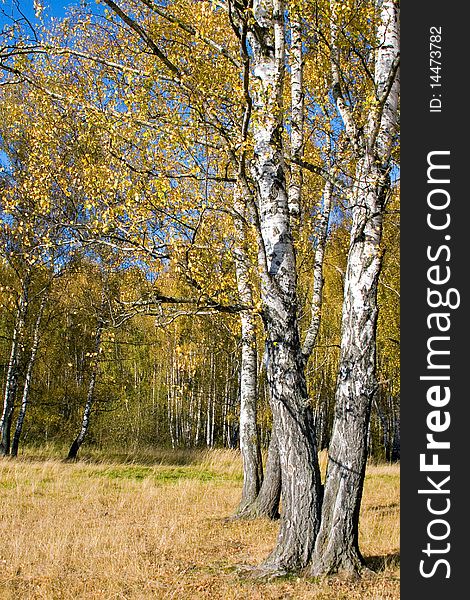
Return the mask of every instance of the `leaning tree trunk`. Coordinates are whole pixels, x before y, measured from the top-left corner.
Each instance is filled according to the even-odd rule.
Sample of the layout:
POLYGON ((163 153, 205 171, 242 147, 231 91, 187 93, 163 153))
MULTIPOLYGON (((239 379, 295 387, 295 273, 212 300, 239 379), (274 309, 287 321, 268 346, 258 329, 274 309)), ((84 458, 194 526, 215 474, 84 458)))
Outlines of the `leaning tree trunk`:
POLYGON ((25 322, 28 303, 26 286, 24 288, 20 298, 13 331, 12 342, 6 377, 3 412, 0 421, 0 453, 6 457, 10 452, 10 446, 11 428, 16 394, 18 385, 19 369, 19 355, 25 322))
POLYGON ((284 67, 284 2, 277 0, 265 1, 255 0, 253 7, 254 23, 250 24, 249 38, 253 56, 252 61, 254 80, 253 127, 254 143, 253 176, 256 183, 261 241, 260 262, 263 317, 266 335, 267 380, 269 385, 274 431, 278 441, 281 470, 282 509, 280 530, 276 546, 261 568, 276 574, 305 567, 309 560, 319 525, 320 505, 320 479, 312 413, 307 394, 296 311, 297 293, 295 254, 290 222, 282 144, 282 90, 284 67))
POLYGON ((32 375, 40 340, 40 328, 42 317, 47 299, 46 293, 42 297, 35 325, 31 352, 27 367, 23 390, 22 400, 18 416, 14 435, 11 448, 11 456, 16 457, 18 453, 19 442, 26 413, 29 399, 29 395, 32 378, 32 375))
POLYGON ((90 417, 94 400, 94 392, 99 369, 99 357, 103 327, 103 322, 99 319, 95 337, 95 354, 93 362, 91 375, 88 389, 86 402, 82 418, 81 430, 73 442, 68 453, 67 460, 72 460, 76 459, 79 450, 83 442, 88 431, 90 417))
MULTIPOLYGON (((381 265, 381 250, 382 220, 389 181, 388 168, 397 116, 398 94, 398 7, 394 0, 386 0, 378 5, 382 19, 378 31, 378 45, 375 76, 377 103, 369 114, 364 134, 355 138, 362 153, 358 161, 352 211, 353 217, 344 291, 340 361, 337 383, 335 414, 331 439, 321 526, 316 543, 310 572, 314 576, 342 571, 357 574, 364 568, 364 561, 359 549, 358 539, 359 517, 366 466, 368 430, 372 399, 377 390, 376 363, 377 288, 381 265)), ((341 92, 338 85, 336 98, 341 92)), ((348 110, 344 105, 339 110, 348 110)))

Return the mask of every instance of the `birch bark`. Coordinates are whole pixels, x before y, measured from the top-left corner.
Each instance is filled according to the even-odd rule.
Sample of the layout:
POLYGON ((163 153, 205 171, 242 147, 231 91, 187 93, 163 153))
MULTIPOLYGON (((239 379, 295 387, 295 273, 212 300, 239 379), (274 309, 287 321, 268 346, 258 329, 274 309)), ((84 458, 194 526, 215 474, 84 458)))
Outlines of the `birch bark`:
POLYGON ((79 450, 83 442, 88 431, 90 418, 91 413, 95 396, 95 387, 99 369, 99 356, 101 345, 101 341, 104 324, 101 318, 98 321, 95 337, 95 353, 89 385, 88 389, 86 402, 82 418, 81 430, 71 445, 67 458, 68 460, 72 460, 76 459, 79 450))
POLYGON ((12 342, 6 377, 4 400, 2 415, 0 419, 0 451, 1 455, 6 456, 10 453, 11 428, 15 401, 18 385, 19 369, 19 356, 28 307, 28 284, 22 286, 22 291, 19 299, 12 338, 12 342))
MULTIPOLYGON (((336 392, 336 403, 320 529, 316 542, 311 571, 313 576, 342 571, 358 574, 365 566, 358 544, 359 516, 366 465, 368 428, 372 401, 377 389, 376 364, 377 287, 381 266, 381 251, 382 219, 389 182, 389 161, 397 124, 399 36, 398 31, 398 5, 392 0, 376 3, 380 17, 375 68, 376 103, 369 113, 363 135, 352 123, 352 116, 345 104, 338 103, 348 133, 356 149, 357 167, 353 192, 352 225, 344 291, 340 361, 336 392)), ((341 90, 337 87, 337 98, 341 99, 341 90)))
POLYGON ((303 173, 301 168, 298 163, 302 157, 304 125, 304 107, 303 74, 302 29, 301 22, 301 18, 298 7, 293 7, 290 18, 291 24, 290 30, 291 34, 290 56, 291 78, 291 131, 290 135, 291 169, 291 174, 288 192, 289 206, 289 210, 291 218, 299 217, 301 213, 301 199, 303 179, 303 173))
POLYGON ((240 516, 246 518, 267 518, 272 520, 280 518, 279 509, 281 494, 281 470, 278 444, 275 432, 273 431, 270 439, 263 480, 258 494, 253 502, 245 507, 240 516))
POLYGON ((294 248, 291 230, 281 135, 282 129, 282 92, 284 69, 284 2, 277 0, 256 0, 253 4, 254 25, 249 29, 249 39, 253 55, 252 61, 254 80, 253 125, 254 145, 253 176, 256 183, 261 235, 265 273, 261 283, 264 321, 267 339, 266 344, 267 372, 274 431, 278 441, 282 480, 283 507, 277 545, 262 567, 266 571, 280 573, 305 567, 309 561, 319 524, 320 502, 320 480, 312 413, 307 396, 296 311, 296 269, 294 248))
POLYGON ((47 299, 47 294, 44 292, 40 305, 36 319, 34 330, 30 357, 28 363, 26 371, 21 404, 17 420, 11 448, 11 456, 17 457, 18 452, 19 442, 27 409, 29 399, 29 395, 33 372, 40 340, 40 328, 43 314, 47 299))
MULTIPOLYGON (((243 462, 243 486, 241 502, 236 511, 236 515, 243 516, 244 512, 256 499, 262 483, 263 476, 261 450, 257 422, 257 344, 255 319, 252 311, 243 311, 240 316, 241 320, 241 362, 240 385, 240 446, 243 462)), ((234 252, 237 284, 240 301, 245 305, 253 306, 253 294, 250 281, 250 265, 246 250, 245 224, 241 217, 237 216, 234 221, 237 234, 236 246, 234 252)), ((235 215, 243 215, 244 209, 237 190, 234 199, 235 215)))
POLYGON ((302 348, 302 355, 306 364, 315 346, 320 326, 323 289, 323 267, 326 244, 328 232, 328 227, 331 209, 333 186, 330 180, 325 183, 323 198, 323 203, 320 221, 318 227, 316 239, 316 246, 314 258, 313 281, 313 292, 310 310, 311 312, 310 323, 304 341, 302 348))

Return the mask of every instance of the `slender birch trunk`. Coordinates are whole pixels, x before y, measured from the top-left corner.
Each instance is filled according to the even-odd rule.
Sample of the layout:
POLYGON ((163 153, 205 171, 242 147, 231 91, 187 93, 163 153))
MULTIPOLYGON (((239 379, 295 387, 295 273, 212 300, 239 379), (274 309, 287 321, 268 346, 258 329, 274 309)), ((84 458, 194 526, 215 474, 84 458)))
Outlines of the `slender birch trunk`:
POLYGON ((209 383, 208 387, 209 389, 207 396, 206 417, 206 447, 209 448, 211 447, 211 404, 212 400, 213 370, 213 353, 211 353, 210 358, 209 383))
POLYGON ((18 386, 20 349, 22 340, 28 306, 28 286, 24 284, 18 305, 13 332, 11 349, 10 354, 7 371, 5 387, 3 411, 0 421, 0 455, 7 456, 10 452, 10 443, 11 429, 15 400, 18 386))
MULTIPOLYGON (((241 500, 235 515, 243 516, 246 509, 255 501, 260 489, 263 477, 261 449, 257 421, 257 398, 258 394, 257 371, 257 343, 255 318, 252 311, 248 310, 241 313, 241 362, 240 385, 240 446, 243 462, 243 487, 241 500)), ((234 251, 238 292, 241 302, 248 306, 253 306, 253 294, 251 286, 249 272, 250 268, 249 261, 245 247, 246 243, 245 226, 243 218, 235 217, 235 226, 237 233, 237 243, 234 251)), ((239 198, 238 189, 235 193, 235 213, 243 216, 243 206, 239 198)))
POLYGON ((211 450, 214 446, 215 423, 215 407, 216 403, 215 388, 215 382, 214 385, 214 394, 212 400, 212 404, 211 423, 210 444, 211 450))
POLYGON ((280 518, 279 507, 281 495, 281 469, 278 444, 275 432, 273 431, 270 439, 263 480, 258 494, 253 502, 245 507, 240 516, 244 518, 267 518, 272 520, 280 518))
POLYGON ((242 454, 244 481, 241 502, 236 512, 242 512, 245 507, 255 500, 260 489, 263 478, 261 450, 257 422, 257 374, 256 369, 257 365, 256 334, 253 314, 241 315, 242 341, 242 350, 240 384, 240 449, 242 454))
POLYGON ((29 399, 29 395, 33 372, 40 341, 40 327, 44 310, 47 300, 47 294, 44 292, 40 305, 35 324, 32 343, 31 352, 26 371, 21 405, 18 416, 14 435, 11 448, 11 456, 17 457, 18 452, 19 442, 26 413, 29 399))
POLYGON ((171 366, 171 370, 169 374, 167 372, 167 416, 168 428, 170 435, 172 449, 176 448, 175 447, 175 441, 173 432, 172 419, 172 405, 173 383, 173 360, 171 366))
POLYGON ((290 16, 290 31, 291 35, 290 56, 291 78, 291 131, 290 135, 291 173, 288 191, 289 212, 292 219, 301 215, 301 201, 303 178, 303 171, 297 162, 302 158, 304 131, 304 102, 303 79, 303 62, 301 17, 298 7, 293 7, 290 16))
POLYGON ((202 416, 202 394, 200 390, 198 390, 197 409, 197 414, 196 429, 194 443, 196 447, 199 445, 200 432, 201 428, 202 416))
MULTIPOLYGON (((269 441, 267 457, 261 485, 258 493, 256 497, 251 503, 246 505, 243 509, 237 516, 248 519, 257 518, 278 519, 280 515, 279 509, 281 494, 281 471, 278 442, 273 428, 269 441)), ((261 366, 257 369, 261 372, 261 366)))
POLYGON ((90 417, 95 397, 95 387, 99 369, 99 356, 101 344, 101 339, 104 326, 103 320, 99 319, 95 336, 95 345, 94 349, 95 353, 85 406, 82 418, 81 430, 71 445, 67 458, 68 460, 72 460, 76 459, 79 450, 83 442, 88 431, 90 417))
POLYGON ((313 279, 313 292, 310 310, 311 314, 310 319, 310 323, 306 334, 302 348, 302 353, 305 364, 312 353, 315 346, 320 326, 324 278, 323 277, 323 269, 324 257, 327 239, 332 200, 333 186, 330 181, 326 181, 325 183, 322 201, 322 208, 316 236, 316 245, 314 258, 313 279))
POLYGON ((280 573, 305 567, 309 561, 319 524, 321 488, 312 412, 308 401, 297 319, 296 274, 295 255, 291 229, 282 146, 282 91, 284 68, 284 2, 277 0, 255 0, 253 7, 254 26, 250 26, 249 37, 253 55, 252 62, 255 88, 253 110, 253 133, 255 142, 253 166, 253 176, 257 186, 257 196, 262 243, 260 252, 262 276, 263 319, 266 332, 267 377, 275 432, 279 446, 283 507, 277 545, 262 567, 267 571, 280 573))
POLYGON ((265 469, 265 477, 253 509, 255 516, 271 519, 277 519, 280 517, 279 508, 281 496, 281 471, 278 442, 275 432, 273 432, 269 443, 265 469))
POLYGON ((375 79, 377 94, 377 105, 369 114, 363 135, 353 126, 351 114, 342 100, 338 79, 336 93, 339 108, 351 139, 355 141, 358 160, 355 184, 353 192, 352 224, 344 291, 340 361, 337 381, 335 415, 331 440, 320 531, 316 542, 311 571, 312 576, 343 571, 357 573, 364 569, 364 561, 359 549, 358 538, 359 515, 366 467, 368 430, 372 400, 377 389, 376 364, 377 289, 381 266, 381 251, 382 219, 388 186, 388 167, 397 118, 398 93, 397 63, 399 54, 398 23, 398 5, 392 0, 386 0, 377 5, 381 20, 378 32, 378 47, 376 56, 375 79))

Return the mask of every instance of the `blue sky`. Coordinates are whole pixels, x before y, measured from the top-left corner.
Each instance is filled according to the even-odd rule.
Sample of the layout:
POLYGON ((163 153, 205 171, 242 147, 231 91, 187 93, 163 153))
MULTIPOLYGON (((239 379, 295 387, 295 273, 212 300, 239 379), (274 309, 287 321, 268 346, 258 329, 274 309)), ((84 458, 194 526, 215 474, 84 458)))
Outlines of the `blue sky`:
MULTIPOLYGON (((22 12, 34 27, 37 22, 35 14, 33 0, 0 0, 0 32, 5 25, 11 23, 10 17, 19 17, 16 6, 19 6, 22 12)), ((44 11, 43 16, 61 18, 66 14, 67 7, 79 3, 80 0, 41 0, 44 6, 44 11)), ((8 163, 6 156, 3 151, 0 151, 0 167, 5 167, 8 163)), ((94 4, 94 0, 90 1, 94 4)))
MULTIPOLYGON (((0 8, 5 14, 0 14, 0 29, 8 20, 5 15, 15 15, 17 5, 19 5, 25 16, 34 24, 36 20, 33 0, 0 0, 0 8)), ((79 0, 39 0, 45 9, 43 15, 46 16, 59 18, 64 16, 66 12, 66 8, 75 4, 79 4, 79 0)), ((90 2, 94 4, 94 0, 90 2)))

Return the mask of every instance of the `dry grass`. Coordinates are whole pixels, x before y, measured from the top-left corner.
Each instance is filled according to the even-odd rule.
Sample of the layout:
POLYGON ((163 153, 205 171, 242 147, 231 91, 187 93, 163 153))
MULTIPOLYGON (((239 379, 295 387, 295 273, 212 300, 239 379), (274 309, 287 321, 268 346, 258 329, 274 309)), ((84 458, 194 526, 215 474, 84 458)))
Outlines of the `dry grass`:
POLYGON ((138 460, 138 456, 114 457, 112 462, 103 462, 103 457, 89 455, 88 460, 69 464, 51 458, 27 456, 15 461, 0 460, 0 597, 4 599, 145 599, 154 598, 182 600, 192 598, 263 600, 267 599, 386 600, 399 599, 399 506, 399 471, 397 466, 371 466, 368 471, 361 524, 361 547, 378 574, 356 582, 334 579, 315 581, 294 577, 267 583, 241 579, 235 567, 240 564, 259 564, 275 543, 278 525, 267 521, 229 522, 224 519, 236 508, 241 489, 240 458, 234 451, 214 451, 201 453, 154 453, 138 460))

